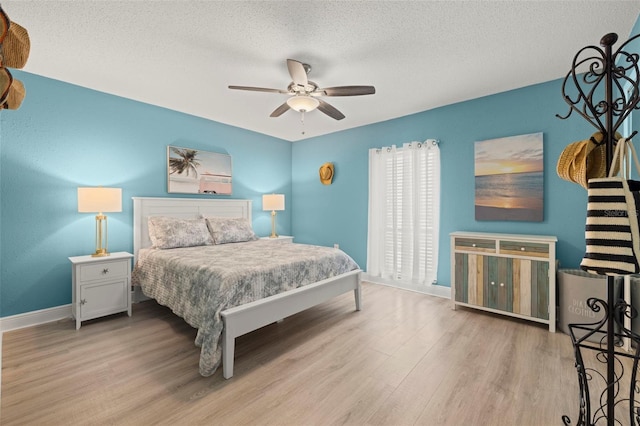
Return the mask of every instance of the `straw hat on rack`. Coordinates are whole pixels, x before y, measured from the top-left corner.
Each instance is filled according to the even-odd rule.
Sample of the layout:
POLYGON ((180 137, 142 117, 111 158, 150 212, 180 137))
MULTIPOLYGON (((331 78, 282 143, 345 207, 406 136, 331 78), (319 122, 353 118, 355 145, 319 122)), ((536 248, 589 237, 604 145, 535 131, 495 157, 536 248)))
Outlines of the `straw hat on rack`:
POLYGON ((14 110, 19 108, 25 96, 26 92, 24 85, 21 81, 14 79, 7 67, 20 69, 24 67, 28 58, 30 51, 30 39, 27 30, 23 27, 15 22, 11 22, 4 10, 0 6, 0 109, 10 109, 14 110))
POLYGON ((21 69, 25 66, 30 52, 30 38, 27 30, 16 22, 12 22, 4 11, 0 5, 0 44, 2 47, 2 61, 1 66, 5 67, 21 69))
MULTIPOLYGON (((603 134, 600 132, 596 132, 588 139, 571 143, 564 149, 559 158, 557 164, 557 172, 558 176, 565 180, 576 183, 587 189, 589 179, 606 177, 606 145, 603 141, 603 134)), ((616 132, 615 139, 617 140, 622 137, 616 132)), ((616 169, 613 173, 617 173, 616 169)))
POLYGON ((0 108, 5 109, 16 110, 20 107, 23 100, 26 94, 26 90, 23 83, 19 80, 13 79, 9 88, 7 96, 4 103, 0 107, 0 108))
POLYGON ((25 66, 30 52, 30 39, 27 30, 23 27, 15 22, 11 22, 5 39, 2 45, 2 51, 4 59, 3 64, 6 67, 21 69, 25 66))

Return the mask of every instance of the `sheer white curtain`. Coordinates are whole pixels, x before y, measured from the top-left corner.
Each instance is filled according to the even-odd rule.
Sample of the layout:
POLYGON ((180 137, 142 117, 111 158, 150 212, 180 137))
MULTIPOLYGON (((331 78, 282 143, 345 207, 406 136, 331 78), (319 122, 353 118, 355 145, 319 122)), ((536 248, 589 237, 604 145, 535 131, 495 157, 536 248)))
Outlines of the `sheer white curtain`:
POLYGON ((373 277, 413 284, 428 285, 434 283, 437 277, 440 194, 440 155, 437 140, 428 140, 423 143, 413 142, 405 144, 400 149, 395 146, 369 150, 369 210, 367 260, 367 274, 373 277))

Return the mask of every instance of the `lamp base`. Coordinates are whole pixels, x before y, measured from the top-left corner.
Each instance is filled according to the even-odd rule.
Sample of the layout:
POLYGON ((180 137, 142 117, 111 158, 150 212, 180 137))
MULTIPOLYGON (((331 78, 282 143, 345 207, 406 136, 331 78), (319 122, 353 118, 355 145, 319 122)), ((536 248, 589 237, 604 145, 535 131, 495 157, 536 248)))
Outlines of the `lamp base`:
POLYGON ((108 227, 107 216, 100 213, 96 217, 96 251, 90 256, 95 257, 100 257, 109 256, 107 249, 108 245, 107 244, 108 227))
POLYGON ((105 249, 97 249, 95 253, 91 254, 92 257, 99 257, 108 256, 111 254, 105 249))
POLYGON ((270 237, 271 238, 278 238, 278 234, 276 232, 276 222, 275 224, 276 218, 276 212, 274 211, 272 211, 271 216, 272 227, 272 231, 270 237))

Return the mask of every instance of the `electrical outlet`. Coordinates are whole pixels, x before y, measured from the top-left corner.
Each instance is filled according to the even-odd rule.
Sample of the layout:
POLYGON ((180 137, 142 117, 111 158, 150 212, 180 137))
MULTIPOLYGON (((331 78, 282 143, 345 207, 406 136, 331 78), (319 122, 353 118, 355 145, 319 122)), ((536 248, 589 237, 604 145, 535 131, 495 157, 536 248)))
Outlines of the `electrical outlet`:
POLYGON ((334 246, 335 249, 339 249, 339 244, 337 243, 335 243, 334 246))

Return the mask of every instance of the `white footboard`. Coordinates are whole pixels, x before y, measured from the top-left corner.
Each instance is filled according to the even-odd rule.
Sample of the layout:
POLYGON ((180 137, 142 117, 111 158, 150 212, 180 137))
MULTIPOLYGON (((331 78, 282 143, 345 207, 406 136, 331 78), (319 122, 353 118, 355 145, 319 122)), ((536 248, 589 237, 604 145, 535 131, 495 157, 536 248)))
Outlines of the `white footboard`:
POLYGON ((228 379, 233 376, 235 338, 247 333, 324 302, 351 290, 354 291, 356 310, 361 310, 361 270, 356 270, 328 279, 324 280, 269 297, 223 311, 221 315, 224 323, 222 349, 223 378, 228 379))

